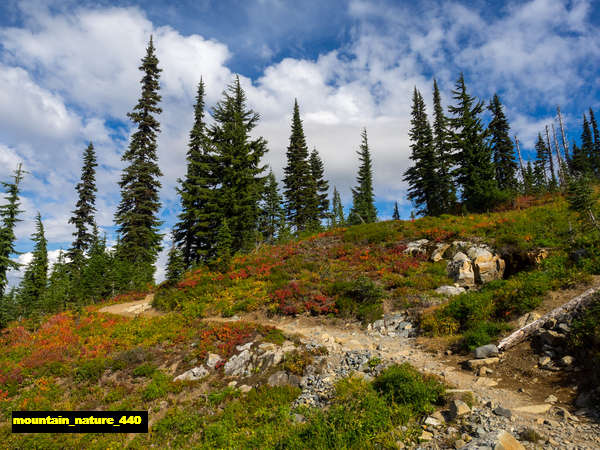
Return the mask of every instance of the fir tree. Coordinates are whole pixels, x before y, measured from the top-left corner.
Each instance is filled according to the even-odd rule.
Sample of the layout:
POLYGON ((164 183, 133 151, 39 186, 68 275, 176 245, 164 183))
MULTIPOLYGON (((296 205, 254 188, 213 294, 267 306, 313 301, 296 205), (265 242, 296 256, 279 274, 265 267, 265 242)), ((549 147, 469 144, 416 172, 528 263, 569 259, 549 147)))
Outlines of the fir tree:
POLYGON ((374 203, 373 180, 373 173, 372 162, 368 142, 367 131, 365 127, 361 133, 361 146, 358 152, 360 164, 357 177, 357 184, 356 188, 352 189, 353 201, 353 205, 348 217, 349 224, 372 223, 377 221, 377 211, 374 203))
POLYGON ((488 126, 488 130, 490 137, 490 142, 495 170, 495 178, 499 189, 513 193, 517 191, 518 184, 516 178, 517 164, 515 160, 513 144, 509 134, 510 127, 503 111, 503 107, 497 94, 495 94, 488 108, 492 114, 492 119, 488 126))
POLYGON ((229 267, 232 255, 232 248, 233 238, 228 223, 227 219, 223 218, 217 232, 217 236, 215 258, 213 263, 220 271, 226 271, 229 267))
POLYGON ((546 174, 548 165, 548 150, 540 132, 535 145, 536 153, 536 160, 534 164, 534 190, 538 193, 548 190, 548 186, 546 174))
POLYGON ((24 314, 28 315, 33 311, 39 312, 42 305, 42 299, 47 286, 48 272, 48 264, 47 241, 45 237, 43 225, 39 211, 36 217, 36 229, 32 236, 32 240, 34 243, 31 262, 27 265, 19 290, 19 295, 24 314))
POLYGON ((448 139, 447 120, 442 107, 440 94, 436 79, 434 79, 433 105, 434 109, 433 132, 433 144, 437 169, 437 185, 438 211, 442 213, 447 213, 452 211, 456 204, 456 189, 452 177, 451 166, 452 168, 452 150, 448 139))
POLYGON ((339 226, 343 226, 345 223, 344 213, 340 195, 336 187, 334 187, 332 203, 331 219, 333 227, 339 226))
POLYGON ((20 163, 14 173, 13 182, 1 182, 6 191, 5 199, 7 203, 0 207, 0 217, 1 221, 0 228, 0 300, 1 302, 8 282, 7 277, 8 271, 12 269, 17 270, 21 265, 10 259, 10 255, 15 253, 14 242, 15 244, 15 235, 14 231, 16 223, 20 221, 17 217, 21 210, 19 210, 20 203, 19 198, 20 188, 20 184, 23 178, 23 172, 20 163))
POLYGON ((590 160, 593 171, 596 177, 600 178, 600 135, 594 113, 590 107, 589 111, 590 117, 590 123, 592 128, 593 136, 593 151, 590 160))
POLYGON ((284 175, 283 179, 286 215, 290 223, 298 233, 303 231, 309 226, 310 216, 307 206, 310 207, 311 201, 314 197, 310 167, 308 149, 305 138, 297 100, 295 100, 294 104, 291 128, 290 142, 286 152, 287 160, 287 164, 284 170, 284 175))
POLYGON ((316 228, 320 228, 321 222, 324 219, 328 218, 329 201, 328 197, 329 185, 328 181, 324 177, 324 165, 315 147, 310 155, 309 160, 310 172, 315 191, 314 196, 315 214, 312 220, 316 223, 316 228))
POLYGON ((81 180, 76 186, 76 190, 78 194, 78 200, 76 204, 76 208, 72 213, 69 223, 75 225, 74 240, 68 255, 74 268, 78 271, 82 268, 84 255, 90 248, 93 240, 92 232, 95 225, 95 220, 94 215, 96 211, 95 205, 96 197, 96 172, 97 162, 94 148, 92 143, 90 142, 84 153, 81 175, 81 180))
POLYGON ((462 190, 462 200, 465 207, 470 211, 476 212, 487 210, 502 200, 496 184, 494 167, 491 160, 491 151, 485 141, 487 137, 482 125, 480 117, 483 107, 481 102, 476 103, 474 98, 467 93, 463 75, 461 74, 456 84, 456 88, 453 92, 453 97, 458 105, 449 107, 449 112, 455 116, 448 120, 452 131, 452 144, 456 154, 456 179, 462 190))
POLYGON ((585 174, 589 174, 591 170, 589 163, 588 155, 582 146, 580 147, 573 141, 571 153, 568 163, 571 175, 576 178, 580 176, 585 174))
POLYGON ((81 276, 81 284, 84 298, 93 302, 97 302, 111 295, 112 287, 112 259, 107 250, 106 241, 106 236, 100 237, 97 226, 94 225, 92 233, 92 242, 89 251, 87 260, 81 276))
POLYGON ((583 128, 581 138, 581 156, 582 162, 585 161, 585 163, 582 171, 593 173, 594 169, 593 165, 595 157, 594 144, 591 128, 589 123, 585 114, 583 116, 583 128))
POLYGON ((64 309, 67 307, 68 299, 71 298, 71 288, 72 286, 69 267, 65 259, 65 254, 60 250, 57 260, 53 265, 49 279, 48 286, 45 293, 44 300, 45 309, 49 311, 59 311, 64 309))
POLYGON ((597 225, 593 211, 596 201, 594 197, 594 194, 589 175, 584 173, 570 178, 567 190, 567 199, 570 209, 574 211, 578 214, 580 221, 584 227, 591 225, 597 225))
POLYGON ((439 163, 433 144, 432 131, 427 118, 424 101, 419 91, 415 88, 413 94, 413 102, 411 114, 411 127, 409 131, 409 137, 411 141, 411 153, 410 158, 414 163, 404 174, 404 180, 409 183, 408 197, 417 207, 417 213, 425 215, 438 215, 443 212, 439 200, 439 188, 437 176, 437 170, 439 163))
POLYGON ((261 205, 261 209, 259 221, 259 231, 266 242, 274 242, 278 234, 282 219, 285 220, 283 209, 281 205, 282 201, 281 195, 279 194, 277 182, 274 173, 270 171, 262 198, 261 205))
POLYGON ((394 205, 394 209, 393 214, 392 216, 393 220, 400 220, 400 215, 398 206, 398 202, 396 201, 394 205))
POLYGON ((159 178, 162 174, 157 163, 157 134, 160 130, 160 125, 155 116, 161 113, 161 109, 158 105, 161 99, 159 92, 159 78, 161 70, 158 66, 158 60, 155 55, 153 41, 151 36, 146 54, 139 69, 143 72, 141 96, 133 111, 127 115, 137 127, 132 136, 128 150, 124 153, 122 159, 129 164, 124 170, 119 183, 121 190, 121 201, 117 209, 115 219, 120 237, 119 257, 137 266, 138 281, 151 283, 155 269, 153 265, 161 248, 161 236, 158 229, 161 223, 157 216, 160 207, 159 192, 161 185, 159 178))
POLYGON ((532 164, 528 160, 525 171, 523 175, 523 186, 522 190, 525 195, 530 195, 533 193, 535 185, 535 175, 532 164))
POLYGON ((246 106, 246 96, 241 86, 238 76, 223 94, 224 98, 213 109, 214 124, 209 133, 215 153, 216 178, 220 181, 217 199, 221 217, 226 217, 232 240, 231 248, 233 253, 240 250, 247 251, 255 245, 256 239, 260 200, 266 177, 261 175, 267 167, 260 165, 261 158, 267 151, 267 144, 263 137, 252 139, 249 135, 257 125, 260 115, 246 106))
POLYGON ((216 237, 215 232, 220 220, 220 214, 218 208, 217 187, 219 183, 217 175, 216 159, 212 151, 211 144, 206 132, 206 125, 204 120, 205 110, 205 88, 202 78, 198 86, 194 111, 194 123, 190 132, 187 155, 187 172, 184 180, 178 179, 180 186, 177 191, 181 199, 181 212, 178 216, 178 221, 174 229, 174 240, 183 253, 184 263, 187 268, 211 257, 216 237))
POLYGON ((180 280, 183 275, 185 271, 184 259, 183 254, 180 249, 176 246, 174 240, 168 253, 166 271, 166 280, 171 283, 174 283, 180 280))

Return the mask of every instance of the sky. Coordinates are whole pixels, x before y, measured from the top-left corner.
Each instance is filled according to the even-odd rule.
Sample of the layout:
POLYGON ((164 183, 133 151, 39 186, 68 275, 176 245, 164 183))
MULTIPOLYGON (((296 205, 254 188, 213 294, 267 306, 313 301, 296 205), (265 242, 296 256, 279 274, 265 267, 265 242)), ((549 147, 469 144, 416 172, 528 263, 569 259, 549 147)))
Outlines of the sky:
MULTIPOLYGON (((478 1, 305 0, 301 2, 281 0, 183 0, 171 2, 140 0, 4 0, 0 5, 0 180, 7 181, 20 161, 27 173, 22 185, 22 219, 17 228, 18 262, 29 262, 35 213, 41 212, 52 259, 71 244, 74 229, 67 223, 76 201, 74 186, 79 181, 83 150, 91 140, 97 150, 98 226, 114 241, 113 216, 119 200, 118 182, 123 165, 121 159, 133 127, 127 116, 139 97, 141 72, 137 69, 152 34, 161 72, 162 109, 158 161, 163 172, 161 196, 165 246, 179 210, 176 180, 184 175, 187 139, 192 123, 195 92, 200 76, 205 80, 208 108, 218 102, 226 86, 239 74, 250 107, 262 116, 254 134, 264 136, 270 149, 264 160, 280 180, 289 138, 293 101, 297 97, 309 148, 316 147, 324 160, 327 179, 340 191, 344 205, 349 208, 357 168, 361 129, 366 126, 373 160, 376 203, 381 219, 389 219, 397 200, 403 217, 408 217, 413 207, 407 200, 403 172, 410 166, 408 133, 412 92, 415 87, 423 93, 430 113, 433 78, 439 82, 444 107, 452 103, 452 88, 463 71, 469 93, 486 102, 498 92, 514 134, 519 136, 525 160, 533 158, 533 148, 537 133, 556 121, 556 105, 561 105, 569 140, 579 140, 583 112, 600 107, 600 3, 586 0, 478 1)), ((157 264, 157 279, 164 278, 165 251, 157 264)), ((21 274, 11 273, 13 284, 21 274)))

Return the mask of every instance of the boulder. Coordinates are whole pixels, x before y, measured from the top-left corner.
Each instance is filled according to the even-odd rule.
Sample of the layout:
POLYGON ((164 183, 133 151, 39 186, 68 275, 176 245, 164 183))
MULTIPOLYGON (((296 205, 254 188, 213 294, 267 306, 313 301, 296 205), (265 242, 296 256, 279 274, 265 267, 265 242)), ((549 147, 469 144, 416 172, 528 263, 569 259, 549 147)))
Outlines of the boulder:
POLYGON ((289 382, 289 377, 287 373, 283 371, 278 371, 273 374, 268 378, 267 383, 270 386, 284 386, 288 384, 289 382))
POLYGON ((552 405, 548 403, 543 404, 530 405, 518 407, 514 408, 516 412, 531 414, 544 414, 548 412, 552 407, 552 405))
POLYGON ((252 387, 247 385, 241 385, 239 388, 239 390, 243 393, 247 393, 252 390, 252 387))
POLYGON ((208 370, 202 366, 197 367, 193 368, 174 378, 174 381, 193 381, 198 380, 205 377, 209 374, 208 370))
POLYGON ((449 416, 450 420, 454 420, 458 417, 468 414, 472 411, 471 410, 468 405, 464 402, 460 400, 455 399, 450 403, 449 416))
POLYGON ((450 247, 450 245, 445 243, 439 243, 433 251, 430 259, 434 262, 437 262, 443 259, 444 254, 450 247))
POLYGON ((472 370, 478 369, 479 367, 493 365, 498 363, 500 358, 496 357, 489 357, 491 358, 476 359, 467 361, 467 367, 472 370))
POLYGON ((528 324, 533 322, 541 317, 539 313, 533 312, 529 312, 531 313, 527 313, 520 317, 517 321, 518 328, 521 328, 528 324))
POLYGON ((206 364, 209 369, 215 369, 216 366, 222 359, 218 354, 210 353, 208 355, 206 364))
POLYGON ((483 284, 497 279, 501 279, 504 273, 505 267, 505 262, 497 255, 491 254, 493 253, 486 248, 478 247, 472 247, 468 252, 468 256, 471 260, 474 268, 475 282, 479 284, 483 284))
POLYGON ((572 356, 569 355, 562 357, 560 360, 561 365, 564 367, 568 367, 572 366, 575 360, 576 359, 572 356))
POLYGON ((454 280, 458 286, 471 287, 475 285, 475 276, 472 263, 468 256, 461 252, 458 252, 448 264, 447 269, 448 276, 454 280))
POLYGON ((225 375, 234 376, 244 376, 247 368, 251 360, 251 354, 249 350, 245 349, 240 354, 234 355, 225 363, 224 367, 224 371, 225 375))
POLYGON ((512 415, 512 413, 510 409, 505 408, 501 406, 497 406, 497 407, 493 409, 493 413, 499 416, 504 416, 502 417, 510 418, 512 415))
POLYGON ((412 256, 423 255, 427 255, 427 250, 426 246, 429 242, 429 240, 425 239, 415 241, 407 243, 407 248, 403 252, 412 256))
POLYGON ((450 297, 459 295, 467 291, 463 287, 457 286, 456 286, 445 285, 436 289, 435 292, 442 295, 450 297))
POLYGON ((490 443, 492 449, 497 450, 525 450, 525 448, 516 438, 506 431, 502 430, 493 435, 490 443))
POLYGON ((433 438, 433 434, 429 432, 425 431, 423 431, 420 436, 420 441, 431 441, 433 438))
POLYGON ((487 345, 481 346, 475 349, 474 352, 475 358, 480 359, 488 358, 493 356, 497 356, 499 353, 497 346, 493 344, 489 344, 487 345))

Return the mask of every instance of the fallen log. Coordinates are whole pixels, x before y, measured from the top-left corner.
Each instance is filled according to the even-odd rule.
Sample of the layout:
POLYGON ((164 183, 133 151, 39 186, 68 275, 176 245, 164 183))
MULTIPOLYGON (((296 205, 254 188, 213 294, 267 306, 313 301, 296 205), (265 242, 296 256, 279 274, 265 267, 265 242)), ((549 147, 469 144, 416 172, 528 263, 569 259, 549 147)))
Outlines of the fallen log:
POLYGON ((521 342, 543 326, 548 320, 553 319, 557 320, 570 315, 577 310, 586 306, 594 300, 596 294, 600 291, 600 287, 595 287, 588 290, 564 304, 536 320, 515 331, 512 334, 501 340, 497 346, 499 350, 503 351, 521 342))

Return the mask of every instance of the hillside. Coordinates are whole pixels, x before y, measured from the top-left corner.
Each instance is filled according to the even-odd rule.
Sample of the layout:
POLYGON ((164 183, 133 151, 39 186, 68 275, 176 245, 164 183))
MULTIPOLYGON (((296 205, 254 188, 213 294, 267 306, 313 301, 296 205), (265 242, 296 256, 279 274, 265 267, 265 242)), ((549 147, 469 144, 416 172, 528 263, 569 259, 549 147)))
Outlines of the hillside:
POLYGON ((11 448, 146 448, 150 446, 182 448, 400 448, 413 446, 449 448, 515 439, 498 433, 506 431, 530 448, 595 448, 600 442, 599 416, 590 408, 598 385, 590 376, 598 357, 600 301, 568 324, 556 323, 546 330, 556 341, 539 345, 540 336, 502 354, 500 361, 480 360, 472 371, 462 368, 474 348, 499 339, 531 316, 549 311, 588 288, 600 286, 600 261, 597 248, 560 197, 520 199, 515 209, 493 213, 393 221, 339 228, 274 246, 261 246, 252 253, 235 257, 229 269, 221 271, 200 267, 186 273, 179 283, 159 285, 153 292, 129 293, 83 309, 9 324, 0 337, 0 437, 11 448), (12 409, 48 410, 149 410, 151 432, 146 435, 12 435, 8 423, 12 409), (568 354, 575 356, 570 368, 560 366, 556 361, 568 354))

